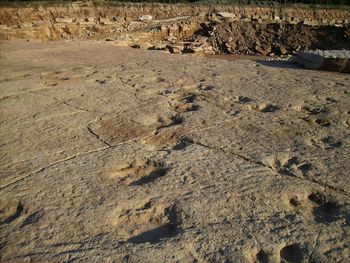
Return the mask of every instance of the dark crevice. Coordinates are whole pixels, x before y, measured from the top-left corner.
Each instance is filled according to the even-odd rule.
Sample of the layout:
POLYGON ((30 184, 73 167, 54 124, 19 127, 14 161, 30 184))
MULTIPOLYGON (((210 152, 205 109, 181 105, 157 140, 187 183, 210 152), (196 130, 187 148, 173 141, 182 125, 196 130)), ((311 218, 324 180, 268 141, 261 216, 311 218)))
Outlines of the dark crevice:
POLYGON ((98 140, 103 143, 109 147, 112 147, 112 145, 108 143, 108 142, 104 140, 96 133, 91 129, 90 124, 88 124, 87 129, 89 132, 91 134, 98 140))

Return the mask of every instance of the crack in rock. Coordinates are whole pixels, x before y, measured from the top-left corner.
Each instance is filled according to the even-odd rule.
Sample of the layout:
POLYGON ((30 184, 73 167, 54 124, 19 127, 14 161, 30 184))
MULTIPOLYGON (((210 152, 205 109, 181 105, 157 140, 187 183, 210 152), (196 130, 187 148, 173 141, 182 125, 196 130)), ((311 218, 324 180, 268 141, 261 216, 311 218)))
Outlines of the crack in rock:
POLYGON ((108 142, 104 140, 96 133, 92 130, 90 126, 91 124, 90 122, 87 127, 87 129, 91 135, 101 142, 109 147, 112 147, 112 145, 108 143, 108 142))

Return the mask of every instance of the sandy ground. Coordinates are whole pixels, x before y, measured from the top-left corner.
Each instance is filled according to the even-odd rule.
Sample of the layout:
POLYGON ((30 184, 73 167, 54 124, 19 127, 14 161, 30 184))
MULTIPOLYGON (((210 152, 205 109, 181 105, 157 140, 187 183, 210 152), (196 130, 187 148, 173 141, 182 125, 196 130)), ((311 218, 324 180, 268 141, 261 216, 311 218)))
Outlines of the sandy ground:
POLYGON ((350 262, 350 179, 349 175, 350 75, 293 68, 286 62, 258 62, 246 60, 226 61, 188 55, 172 55, 157 51, 148 51, 116 47, 109 42, 86 41, 37 43, 33 42, 10 41, 1 43, 0 87, 1 141, 0 176, 1 262, 210 262, 350 262))

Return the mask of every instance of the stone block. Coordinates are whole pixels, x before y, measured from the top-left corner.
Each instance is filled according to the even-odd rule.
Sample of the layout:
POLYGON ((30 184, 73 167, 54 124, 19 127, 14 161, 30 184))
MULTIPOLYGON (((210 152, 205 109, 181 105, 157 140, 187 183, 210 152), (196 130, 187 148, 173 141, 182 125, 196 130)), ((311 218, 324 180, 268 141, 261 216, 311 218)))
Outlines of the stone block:
POLYGON ((306 68, 313 69, 321 70, 334 71, 346 73, 350 73, 350 50, 316 50, 314 51, 300 51, 297 55, 292 58, 292 62, 297 63, 306 67, 306 68))
POLYGON ((236 16, 236 14, 227 12, 220 12, 216 13, 216 15, 224 18, 235 18, 236 16))
POLYGON ((57 23, 73 23, 74 21, 74 19, 72 18, 57 18, 55 19, 57 23))
POLYGON ((139 20, 142 21, 150 21, 154 18, 150 15, 143 15, 139 17, 139 20))

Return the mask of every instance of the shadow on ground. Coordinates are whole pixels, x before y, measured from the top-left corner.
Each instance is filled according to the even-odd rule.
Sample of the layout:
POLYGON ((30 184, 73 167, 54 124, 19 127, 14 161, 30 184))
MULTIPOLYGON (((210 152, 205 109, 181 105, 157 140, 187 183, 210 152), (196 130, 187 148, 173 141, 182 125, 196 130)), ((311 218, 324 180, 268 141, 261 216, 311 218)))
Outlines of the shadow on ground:
POLYGON ((165 225, 167 226, 162 226, 142 233, 136 236, 130 238, 126 241, 128 242, 136 244, 144 243, 148 243, 155 244, 175 236, 183 232, 183 230, 182 229, 172 225, 165 225))
POLYGON ((306 68, 298 64, 290 62, 291 61, 282 61, 274 60, 270 61, 264 60, 257 60, 256 62, 262 65, 270 67, 284 68, 299 69, 306 69, 306 68))

